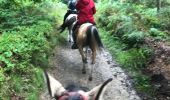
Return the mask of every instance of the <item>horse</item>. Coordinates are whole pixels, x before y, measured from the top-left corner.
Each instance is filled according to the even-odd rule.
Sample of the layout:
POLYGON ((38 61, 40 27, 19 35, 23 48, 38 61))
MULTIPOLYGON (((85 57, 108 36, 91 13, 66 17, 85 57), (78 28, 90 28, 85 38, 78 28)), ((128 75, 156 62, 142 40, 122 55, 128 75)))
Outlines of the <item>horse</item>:
MULTIPOLYGON (((104 47, 99 36, 98 30, 97 30, 96 26, 90 23, 85 23, 81 25, 78 30, 76 36, 76 41, 78 48, 79 51, 82 58, 83 66, 82 73, 84 74, 86 73, 87 59, 87 53, 86 53, 83 52, 83 48, 86 47, 86 48, 89 47, 91 49, 92 53, 91 52, 92 56, 91 58, 92 60, 91 65, 92 65, 90 74, 89 78, 90 82, 92 80, 92 76, 93 70, 95 64, 96 54, 97 49, 103 50, 104 47)), ((87 48, 86 51, 87 52, 87 48)))
POLYGON ((66 18, 64 22, 60 27, 62 29, 61 32, 63 32, 67 26, 69 32, 67 33, 69 33, 68 38, 69 43, 70 42, 73 41, 72 36, 73 31, 72 33, 73 23, 77 21, 77 15, 74 11, 73 13, 69 14, 67 18, 66 18))
POLYGON ((51 97, 57 100, 102 100, 102 97, 105 90, 108 84, 109 83, 114 79, 110 78, 103 83, 95 87, 89 91, 88 92, 86 88, 86 90, 81 88, 81 87, 74 85, 76 84, 68 85, 65 89, 63 86, 59 81, 54 78, 49 74, 45 71, 44 70, 44 74, 47 85, 48 91, 51 97))

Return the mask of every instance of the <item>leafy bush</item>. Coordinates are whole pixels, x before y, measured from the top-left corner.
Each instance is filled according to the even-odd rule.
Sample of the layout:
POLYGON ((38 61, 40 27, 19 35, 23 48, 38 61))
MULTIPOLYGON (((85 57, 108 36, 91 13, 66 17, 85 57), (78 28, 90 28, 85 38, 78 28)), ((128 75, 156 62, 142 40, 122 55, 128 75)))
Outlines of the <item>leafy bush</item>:
MULTIPOLYGON (((34 96, 38 96, 38 92, 41 87, 42 89, 42 77, 42 73, 39 68, 39 67, 44 68, 44 67, 48 67, 48 57, 51 53, 51 50, 54 45, 56 45, 52 43, 56 43, 56 33, 53 32, 54 25, 58 24, 55 17, 53 17, 52 11, 50 12, 46 11, 49 10, 49 11, 52 9, 47 9, 43 8, 43 2, 41 5, 32 3, 31 2, 23 2, 18 6, 12 3, 14 1, 7 1, 0 2, 0 6, 1 6, 5 7, 0 11, 2 16, 0 16, 0 20, 2 23, 0 26, 0 55, 0 90, 4 90, 0 93, 0 98, 7 100, 11 95, 15 94, 19 96, 24 96, 27 100, 29 96, 31 98, 29 99, 37 98, 34 96), (9 3, 14 6, 10 8, 3 6, 7 3, 9 3), (37 94, 32 94, 35 93, 37 94)), ((15 3, 19 4, 20 0, 13 0, 16 2, 15 3)), ((49 7, 53 7, 55 6, 51 6, 49 7)))
MULTIPOLYGON (((146 27, 151 28, 149 27, 160 28, 161 26, 160 21, 157 15, 157 13, 156 8, 152 9, 147 9, 147 10, 142 12, 143 16, 142 15, 142 20, 140 20, 144 22, 143 23, 146 27)), ((148 30, 148 29, 147 28, 147 30, 148 30)))
POLYGON ((159 17, 161 25, 161 29, 164 30, 169 30, 170 32, 170 16, 169 18, 170 14, 170 5, 169 7, 163 8, 161 10, 159 14, 159 17))
POLYGON ((151 50, 152 49, 147 48, 141 49, 143 48, 139 49, 134 48, 127 51, 124 51, 117 54, 118 55, 118 59, 119 63, 125 67, 127 68, 125 69, 130 69, 131 71, 135 70, 139 70, 144 67, 146 63, 150 56, 152 55, 151 50))
POLYGON ((123 41, 129 45, 130 47, 134 46, 135 47, 139 47, 142 43, 143 45, 144 41, 145 33, 140 31, 134 31, 128 34, 124 34, 123 37, 123 41))
POLYGON ((126 69, 134 81, 135 86, 137 90, 147 93, 151 94, 155 92, 153 88, 151 86, 149 82, 150 78, 144 75, 142 71, 142 69, 144 69, 146 64, 151 60, 151 58, 154 54, 153 55, 153 50, 147 45, 149 44, 145 44, 145 37, 149 37, 155 40, 162 41, 169 41, 170 37, 169 36, 169 31, 170 27, 169 20, 170 16, 169 11, 169 0, 165 0, 161 1, 162 5, 161 4, 162 7, 159 12, 158 14, 156 6, 156 1, 150 0, 126 0, 121 5, 119 1, 104 0, 99 3, 98 2, 97 8, 98 10, 96 18, 99 24, 100 28, 102 28, 102 32, 101 32, 103 40, 107 47, 114 56, 120 65, 125 69, 126 69))
POLYGON ((151 94, 152 95, 156 93, 156 92, 150 84, 150 77, 147 76, 142 74, 143 73, 135 73, 133 77, 134 77, 133 80, 134 78, 134 83, 136 87, 137 90, 140 91, 146 91, 142 94, 151 94))
POLYGON ((155 28, 150 28, 149 33, 149 35, 155 38, 155 40, 161 41, 164 40, 164 41, 169 39, 167 34, 166 33, 155 28))
MULTIPOLYGON (((21 77, 22 75, 26 75, 29 73, 33 73, 31 69, 34 68, 32 64, 39 66, 38 64, 35 64, 30 61, 34 60, 31 58, 35 58, 36 59, 37 57, 44 58, 44 56, 46 60, 48 60, 47 57, 47 51, 49 50, 49 46, 48 42, 45 37, 44 32, 46 32, 49 30, 51 30, 52 29, 46 26, 48 25, 43 24, 42 26, 40 23, 40 26, 33 26, 30 28, 23 28, 23 30, 18 32, 15 32, 17 31, 3 33, 0 39, 0 46, 3 48, 0 48, 0 54, 1 52, 0 58, 1 64, 1 68, 4 68, 0 70, 3 72, 0 75, 2 76, 1 81, 2 82, 10 81, 6 78, 5 77, 13 78, 11 76, 11 74, 17 75, 21 77), (43 27, 45 28, 42 28, 43 27), (37 56, 38 55, 40 56, 37 56)), ((22 92, 17 90, 14 92, 20 92, 18 93, 22 92)), ((15 87, 15 86, 7 86, 10 87, 15 87)), ((7 90, 10 92, 12 92, 13 91, 7 90)), ((38 59, 37 63, 39 61, 38 59)), ((9 94, 7 93, 6 93, 4 94, 9 94)), ((2 87, 1 90, 3 89, 2 87)), ((41 63, 43 63, 42 61, 41 63)), ((20 80, 19 78, 18 80, 20 80)), ((13 81, 12 79, 11 81, 13 81)), ((21 86, 23 86, 22 84, 21 86)))

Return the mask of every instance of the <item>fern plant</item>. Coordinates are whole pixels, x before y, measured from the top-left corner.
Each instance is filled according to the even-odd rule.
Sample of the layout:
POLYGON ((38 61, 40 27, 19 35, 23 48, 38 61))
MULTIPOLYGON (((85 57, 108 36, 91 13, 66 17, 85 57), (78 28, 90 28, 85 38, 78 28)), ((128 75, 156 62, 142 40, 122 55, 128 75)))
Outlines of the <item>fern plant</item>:
POLYGON ((137 47, 143 43, 144 43, 145 33, 141 31, 132 31, 131 33, 123 35, 123 38, 122 38, 126 44, 127 43, 130 47, 134 46, 132 47, 137 47))

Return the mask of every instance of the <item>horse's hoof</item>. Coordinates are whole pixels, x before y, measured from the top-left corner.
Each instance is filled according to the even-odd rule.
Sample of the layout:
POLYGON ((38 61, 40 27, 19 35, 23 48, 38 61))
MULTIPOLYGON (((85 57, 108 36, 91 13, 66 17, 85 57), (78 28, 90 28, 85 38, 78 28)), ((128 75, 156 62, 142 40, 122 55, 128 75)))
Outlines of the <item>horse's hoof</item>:
POLYGON ((82 74, 86 74, 86 70, 82 70, 82 74))
POLYGON ((84 61, 84 63, 89 63, 87 61, 87 57, 84 61))
POLYGON ((92 76, 90 76, 89 79, 89 81, 92 81, 92 76))

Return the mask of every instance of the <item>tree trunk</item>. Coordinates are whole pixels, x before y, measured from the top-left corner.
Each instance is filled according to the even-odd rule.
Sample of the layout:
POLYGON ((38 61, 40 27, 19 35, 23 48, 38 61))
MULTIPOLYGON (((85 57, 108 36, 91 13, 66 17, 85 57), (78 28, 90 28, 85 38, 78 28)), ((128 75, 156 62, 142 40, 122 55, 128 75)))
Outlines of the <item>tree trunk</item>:
POLYGON ((157 12, 159 12, 161 7, 161 0, 156 0, 157 4, 156 3, 157 8, 157 12))

